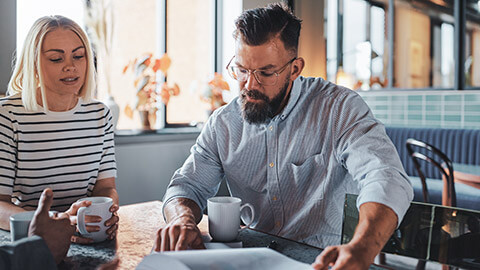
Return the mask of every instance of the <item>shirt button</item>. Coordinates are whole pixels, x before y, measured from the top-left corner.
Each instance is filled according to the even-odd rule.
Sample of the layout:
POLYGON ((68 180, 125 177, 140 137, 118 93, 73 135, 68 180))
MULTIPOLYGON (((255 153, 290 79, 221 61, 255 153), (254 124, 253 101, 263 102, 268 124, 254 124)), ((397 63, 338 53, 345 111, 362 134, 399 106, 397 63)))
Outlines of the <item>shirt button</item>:
POLYGON ((270 167, 274 167, 274 163, 272 161, 269 165, 270 167))
POLYGON ((279 221, 278 221, 275 223, 276 227, 280 227, 281 225, 279 221))
POLYGON ((275 201, 277 200, 277 197, 275 196, 273 196, 272 200, 275 201))
POLYGON ((273 130, 273 126, 269 126, 269 130, 272 131, 273 130))

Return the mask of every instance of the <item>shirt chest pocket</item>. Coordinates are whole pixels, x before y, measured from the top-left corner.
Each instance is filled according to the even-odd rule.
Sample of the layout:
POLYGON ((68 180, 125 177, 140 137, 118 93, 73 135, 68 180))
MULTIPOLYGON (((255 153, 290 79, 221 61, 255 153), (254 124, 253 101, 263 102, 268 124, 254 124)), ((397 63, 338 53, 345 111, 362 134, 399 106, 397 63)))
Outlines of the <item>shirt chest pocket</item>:
POLYGON ((317 154, 307 158, 306 160, 300 163, 291 163, 290 166, 292 170, 292 178, 291 180, 299 195, 311 195, 317 199, 323 199, 327 173, 327 167, 324 154, 317 154))

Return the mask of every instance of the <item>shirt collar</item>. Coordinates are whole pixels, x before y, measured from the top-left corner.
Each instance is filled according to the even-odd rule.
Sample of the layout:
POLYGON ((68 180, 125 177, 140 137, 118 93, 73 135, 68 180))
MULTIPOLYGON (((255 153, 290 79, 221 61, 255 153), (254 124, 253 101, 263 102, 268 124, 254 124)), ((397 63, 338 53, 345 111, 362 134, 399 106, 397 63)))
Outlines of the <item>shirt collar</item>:
POLYGON ((299 76, 293 83, 292 88, 290 92, 290 96, 286 106, 285 107, 280 113, 280 114, 275 117, 276 118, 278 117, 279 120, 284 120, 289 114, 293 109, 297 103, 301 94, 302 88, 301 90, 301 85, 300 81, 303 77, 299 76))

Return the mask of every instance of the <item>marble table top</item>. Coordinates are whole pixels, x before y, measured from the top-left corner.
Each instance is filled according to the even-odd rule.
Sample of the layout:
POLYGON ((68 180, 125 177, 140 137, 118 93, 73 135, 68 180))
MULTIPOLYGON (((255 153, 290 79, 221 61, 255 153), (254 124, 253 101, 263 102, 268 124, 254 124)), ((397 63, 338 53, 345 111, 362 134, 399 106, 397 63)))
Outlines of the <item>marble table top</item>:
MULTIPOLYGON (((116 239, 95 244, 87 245, 72 244, 65 260, 59 267, 59 269, 94 269, 98 266, 109 262, 117 257, 121 260, 118 269, 134 269, 142 259, 146 255, 150 254, 156 235, 157 230, 165 224, 162 215, 162 203, 159 201, 152 201, 143 203, 121 206, 118 212, 120 218, 119 229, 116 239)), ((322 250, 318 248, 290 240, 249 229, 245 229, 240 232, 238 240, 242 241, 243 247, 272 247, 272 241, 276 242, 273 248, 279 252, 293 259, 306 263, 312 263, 322 250)), ((208 235, 208 222, 205 215, 199 225, 199 227, 205 239, 211 239, 208 235)), ((9 232, 0 230, 0 244, 4 244, 10 242, 10 236, 9 232)), ((385 269, 374 265, 369 269, 385 269)))

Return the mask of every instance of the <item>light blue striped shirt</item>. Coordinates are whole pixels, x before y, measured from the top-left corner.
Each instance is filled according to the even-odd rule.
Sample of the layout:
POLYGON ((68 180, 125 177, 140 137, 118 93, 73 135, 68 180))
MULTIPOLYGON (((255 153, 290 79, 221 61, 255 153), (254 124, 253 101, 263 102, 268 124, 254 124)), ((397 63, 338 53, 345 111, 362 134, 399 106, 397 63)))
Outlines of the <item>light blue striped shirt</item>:
MULTIPOLYGON (((204 127, 182 168, 175 172, 164 198, 165 206, 172 198, 181 197, 192 199, 204 210, 208 198, 215 195, 222 179, 226 180, 231 194, 254 206, 256 214, 252 227, 262 231, 321 247, 340 244, 345 193, 359 194, 357 207, 366 202, 377 202, 389 206, 402 219, 413 197, 413 191, 394 146, 386 134, 384 127, 373 115, 361 97, 353 91, 328 82, 320 78, 309 78, 299 77, 294 82, 289 100, 283 111, 267 123, 258 125, 248 123, 242 118, 239 98, 214 112, 204 127)), ((241 215, 245 222, 249 220, 249 210, 241 215)))

